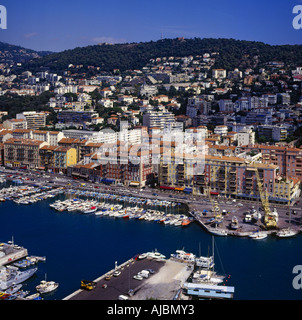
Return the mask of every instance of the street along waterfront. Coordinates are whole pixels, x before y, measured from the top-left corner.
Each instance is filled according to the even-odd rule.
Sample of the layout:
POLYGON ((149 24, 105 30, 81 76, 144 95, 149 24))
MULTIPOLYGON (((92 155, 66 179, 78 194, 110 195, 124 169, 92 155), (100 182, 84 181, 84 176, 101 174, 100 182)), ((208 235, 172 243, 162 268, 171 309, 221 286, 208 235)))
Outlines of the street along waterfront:
MULTIPOLYGON (((177 227, 144 220, 129 219, 118 219, 104 216, 86 215, 76 212, 57 212, 50 208, 49 204, 59 199, 65 199, 64 194, 54 198, 45 200, 29 205, 18 205, 9 200, 0 204, 0 212, 1 220, 0 229, 1 241, 5 242, 14 237, 14 242, 28 249, 30 255, 46 256, 46 263, 39 263, 37 274, 25 283, 24 289, 35 292, 35 287, 47 275, 47 279, 55 281, 60 284, 57 290, 44 298, 51 300, 60 300, 79 288, 81 279, 93 280, 115 267, 115 261, 120 264, 139 253, 151 251, 156 249, 168 257, 178 249, 183 249, 198 255, 206 255, 211 254, 212 246, 212 236, 206 232, 195 222, 186 227, 177 227)), ((295 276, 292 269, 297 265, 302 264, 301 250, 302 244, 302 235, 298 234, 295 238, 279 239, 272 236, 262 240, 232 237, 215 237, 215 254, 216 270, 220 273, 231 275, 228 279, 228 285, 236 286, 234 298, 239 300, 246 299, 302 299, 302 291, 294 288, 292 283, 295 276)))

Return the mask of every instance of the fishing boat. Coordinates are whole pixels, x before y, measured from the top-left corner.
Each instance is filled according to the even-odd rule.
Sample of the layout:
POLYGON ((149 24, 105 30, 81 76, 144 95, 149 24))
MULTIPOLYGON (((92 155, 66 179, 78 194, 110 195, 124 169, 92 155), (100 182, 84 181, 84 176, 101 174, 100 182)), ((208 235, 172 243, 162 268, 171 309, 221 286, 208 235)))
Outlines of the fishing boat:
POLYGON ((155 251, 149 252, 147 254, 147 258, 152 259, 164 259, 166 258, 165 255, 164 255, 160 253, 155 249, 155 251))
POLYGON ((284 228, 284 229, 279 230, 276 234, 277 237, 284 238, 292 237, 298 234, 298 231, 288 228, 284 228))
POLYGON ((42 300, 42 299, 39 293, 36 293, 25 297, 26 300, 42 300))
POLYGON ((191 263, 194 263, 195 261, 196 256, 194 254, 185 252, 184 250, 176 250, 176 252, 175 254, 171 254, 171 258, 172 258, 179 261, 191 263))
POLYGON ((195 258, 195 263, 197 267, 205 268, 209 268, 210 269, 214 267, 214 258, 213 256, 209 257, 200 256, 195 258))
POLYGON ((259 240, 267 238, 267 236, 268 236, 266 232, 262 232, 258 231, 257 232, 250 234, 249 237, 250 238, 257 240, 259 240))
POLYGON ((59 284, 53 281, 46 281, 46 274, 45 276, 45 280, 42 280, 38 286, 36 286, 36 290, 41 294, 44 294, 52 292, 58 288, 59 284))
POLYGON ((226 230, 222 229, 220 229, 216 227, 217 228, 208 228, 207 230, 212 234, 218 236, 227 236, 228 234, 228 232, 226 230))
POLYGON ((218 284, 223 282, 225 277, 221 275, 217 275, 216 272, 212 272, 211 270, 199 270, 195 272, 194 271, 192 278, 192 282, 195 283, 217 284, 218 284))

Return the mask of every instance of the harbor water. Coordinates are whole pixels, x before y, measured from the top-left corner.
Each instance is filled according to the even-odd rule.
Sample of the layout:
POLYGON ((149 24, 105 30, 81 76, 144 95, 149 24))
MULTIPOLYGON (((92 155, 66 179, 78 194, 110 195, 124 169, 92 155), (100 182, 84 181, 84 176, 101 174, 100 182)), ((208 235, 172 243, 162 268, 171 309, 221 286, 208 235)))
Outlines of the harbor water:
MULTIPOLYGON (((207 255, 212 253, 212 236, 205 231, 195 222, 186 227, 182 227, 162 224, 156 222, 133 219, 119 219, 107 216, 96 216, 92 214, 85 215, 78 212, 57 212, 48 205, 59 199, 65 199, 64 194, 59 196, 28 205, 19 205, 11 201, 0 203, 0 241, 6 242, 14 238, 15 243, 28 249, 29 255, 46 256, 46 262, 38 262, 38 272, 24 284, 23 290, 29 290, 31 294, 35 293, 35 286, 47 276, 47 281, 54 281, 59 283, 59 287, 56 291, 45 296, 45 300, 61 300, 79 288, 81 279, 93 280, 115 267, 115 262, 120 264, 139 253, 151 251, 156 249, 168 257, 180 248, 198 255, 207 255)), ((225 237, 215 237, 215 271, 222 274, 226 274, 228 281, 226 285, 235 286, 234 300, 266 300, 270 299, 293 300, 300 300, 302 296, 302 290, 295 290, 292 284, 294 278, 293 269, 295 265, 302 265, 302 233, 293 238, 285 239, 278 239, 272 236, 262 240, 255 240, 247 238, 225 237)))

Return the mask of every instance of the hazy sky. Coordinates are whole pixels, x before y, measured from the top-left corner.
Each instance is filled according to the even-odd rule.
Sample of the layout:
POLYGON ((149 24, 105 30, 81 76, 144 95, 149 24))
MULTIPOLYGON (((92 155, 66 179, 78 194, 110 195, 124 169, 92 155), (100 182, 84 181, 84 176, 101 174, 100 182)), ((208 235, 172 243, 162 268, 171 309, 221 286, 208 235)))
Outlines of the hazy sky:
POLYGON ((196 37, 227 38, 260 41, 272 44, 302 44, 302 29, 296 30, 292 27, 292 22, 295 15, 292 12, 295 5, 302 4, 301 0, 199 0, 188 0, 184 1, 176 0, 154 0, 150 1, 140 0, 84 0, 51 0, 47 1, 39 0, 0 0, 0 4, 7 8, 7 14, 8 30, 0 30, 0 41, 18 45, 37 50, 61 51, 81 46, 92 45, 102 42, 118 43, 123 42, 136 42, 155 41, 161 38, 174 38, 179 37, 192 38, 196 37))

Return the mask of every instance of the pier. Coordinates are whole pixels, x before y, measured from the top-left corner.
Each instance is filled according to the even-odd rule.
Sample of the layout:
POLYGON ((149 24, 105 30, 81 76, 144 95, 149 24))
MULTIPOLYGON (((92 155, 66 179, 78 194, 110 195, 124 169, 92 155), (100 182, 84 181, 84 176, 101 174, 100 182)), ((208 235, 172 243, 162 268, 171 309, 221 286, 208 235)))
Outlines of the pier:
POLYGON ((1 243, 0 246, 0 267, 18 260, 23 258, 27 256, 28 254, 27 248, 26 250, 25 248, 12 244, 14 243, 1 243))
MULTIPOLYGON (((145 300, 149 299, 172 300, 178 295, 179 290, 190 275, 192 271, 186 264, 170 260, 146 258, 142 259, 132 258, 93 281, 97 283, 95 289, 89 291, 80 289, 63 299, 64 300, 118 300, 121 295, 127 296, 129 300, 145 300), (148 278, 143 278, 143 280, 137 280, 132 277, 136 276, 140 271, 150 269, 155 273, 150 273, 148 278), (116 270, 121 272, 119 276, 113 275, 116 270), (133 295, 129 296, 129 290, 133 291, 133 295)), ((80 286, 80 278, 79 280, 79 288, 80 286)))

